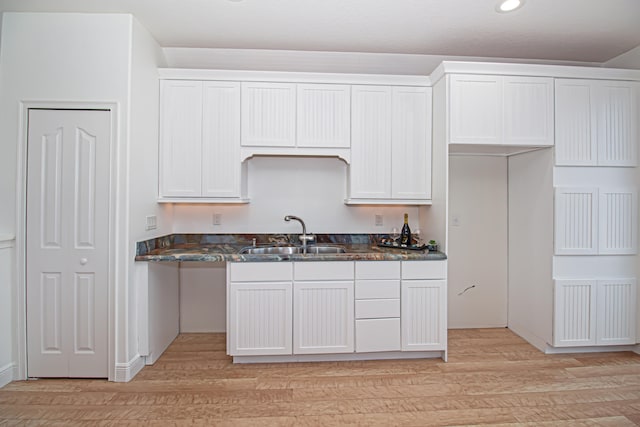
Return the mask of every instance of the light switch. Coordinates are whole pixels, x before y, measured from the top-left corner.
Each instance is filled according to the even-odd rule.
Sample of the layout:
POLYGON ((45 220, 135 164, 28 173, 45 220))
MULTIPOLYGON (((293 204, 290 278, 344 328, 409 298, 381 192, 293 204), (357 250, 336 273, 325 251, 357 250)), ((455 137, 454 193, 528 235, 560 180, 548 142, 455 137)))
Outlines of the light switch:
POLYGON ((384 216, 380 214, 376 214, 375 217, 375 226, 383 226, 384 224, 383 217, 384 216))
POLYGON ((453 226, 458 227, 461 225, 460 216, 456 214, 454 215, 452 215, 450 225, 453 226))
POLYGON ((157 219, 156 215, 148 215, 150 216, 146 216, 146 230, 153 230, 157 228, 157 219))
POLYGON ((222 215, 219 213, 214 213, 213 216, 213 225, 221 225, 221 219, 222 215))

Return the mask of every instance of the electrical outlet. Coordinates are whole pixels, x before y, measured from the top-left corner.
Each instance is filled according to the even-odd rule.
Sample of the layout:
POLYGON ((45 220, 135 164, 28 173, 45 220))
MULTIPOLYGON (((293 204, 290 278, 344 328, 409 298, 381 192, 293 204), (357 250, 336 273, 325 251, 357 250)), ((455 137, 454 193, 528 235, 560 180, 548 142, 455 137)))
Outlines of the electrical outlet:
POLYGON ((221 219, 222 215, 219 213, 214 213, 213 216, 213 225, 221 225, 221 219))
POLYGON ((154 215, 148 215, 150 216, 146 216, 146 230, 153 230, 157 228, 157 217, 154 215))
POLYGON ((379 214, 375 214, 375 226, 384 226, 383 215, 379 214))

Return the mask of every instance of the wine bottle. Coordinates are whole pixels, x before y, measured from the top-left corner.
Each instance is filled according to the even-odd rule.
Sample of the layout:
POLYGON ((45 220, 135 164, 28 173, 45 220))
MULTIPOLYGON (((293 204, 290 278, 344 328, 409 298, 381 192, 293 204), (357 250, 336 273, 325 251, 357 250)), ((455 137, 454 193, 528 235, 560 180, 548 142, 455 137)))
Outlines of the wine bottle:
POLYGON ((411 233, 410 228, 408 224, 408 215, 406 212, 404 215, 404 224, 401 231, 400 242, 402 246, 410 246, 412 242, 411 233))

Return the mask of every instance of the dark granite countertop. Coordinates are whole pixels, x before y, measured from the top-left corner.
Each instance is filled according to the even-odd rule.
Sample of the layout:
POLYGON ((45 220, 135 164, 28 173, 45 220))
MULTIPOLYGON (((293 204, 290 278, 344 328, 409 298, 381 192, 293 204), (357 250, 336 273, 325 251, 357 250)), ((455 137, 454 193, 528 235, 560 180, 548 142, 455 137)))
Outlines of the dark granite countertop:
POLYGON ((382 235, 356 234, 322 234, 316 235, 316 244, 337 244, 345 247, 347 253, 339 254, 290 254, 286 255, 246 254, 238 254, 241 248, 252 245, 254 237, 258 245, 265 245, 283 238, 296 242, 296 236, 261 234, 175 234, 137 243, 136 261, 167 262, 219 262, 223 261, 242 262, 312 261, 341 261, 364 260, 375 261, 386 260, 446 260, 446 255, 440 252, 420 251, 385 248, 378 247, 376 243, 386 236, 382 235))

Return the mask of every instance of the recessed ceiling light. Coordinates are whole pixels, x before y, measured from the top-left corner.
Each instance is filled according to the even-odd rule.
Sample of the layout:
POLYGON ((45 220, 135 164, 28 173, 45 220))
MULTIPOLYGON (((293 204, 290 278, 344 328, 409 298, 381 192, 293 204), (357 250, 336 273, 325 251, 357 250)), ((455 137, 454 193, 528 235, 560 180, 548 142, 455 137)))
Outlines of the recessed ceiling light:
POLYGON ((524 0, 501 0, 496 7, 496 11, 497 11, 501 13, 505 13, 513 11, 523 6, 524 2, 524 0))

